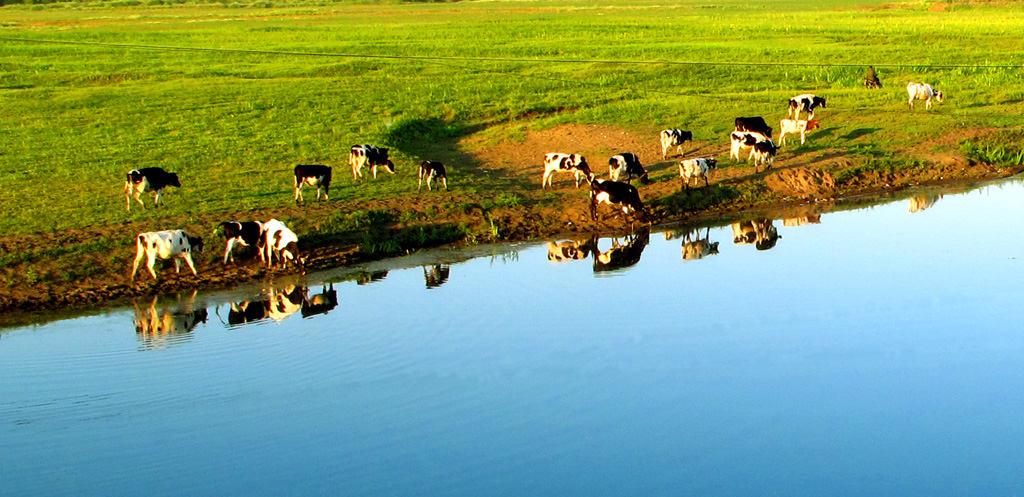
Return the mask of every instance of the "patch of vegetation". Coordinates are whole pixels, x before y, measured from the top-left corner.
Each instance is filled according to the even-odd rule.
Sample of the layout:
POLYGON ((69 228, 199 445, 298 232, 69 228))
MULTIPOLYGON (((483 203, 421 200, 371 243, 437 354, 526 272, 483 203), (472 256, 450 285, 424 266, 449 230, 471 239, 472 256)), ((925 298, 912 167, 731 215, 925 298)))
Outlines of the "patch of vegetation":
POLYGON ((685 189, 676 194, 660 199, 653 200, 648 203, 651 208, 663 210, 664 215, 671 216, 685 215, 723 205, 740 197, 741 191, 734 187, 728 185, 714 184, 708 187, 685 189))
POLYGON ((459 241, 466 237, 468 230, 464 225, 456 225, 447 223, 433 225, 417 226, 383 232, 369 232, 363 234, 359 247, 361 251, 372 255, 387 256, 403 254, 417 249, 434 247, 459 241))
POLYGON ((844 169, 832 175, 837 185, 842 184, 850 181, 862 175, 871 173, 880 174, 903 174, 912 172, 916 170, 921 170, 926 167, 926 162, 919 160, 901 159, 889 157, 888 158, 870 159, 860 165, 844 169))
POLYGON ((396 216, 390 212, 378 210, 360 210, 346 213, 339 211, 318 226, 311 228, 300 234, 304 243, 313 246, 321 246, 336 242, 346 237, 350 237, 354 233, 373 228, 385 227, 393 224, 396 220, 396 216))
POLYGON ((959 144, 961 151, 969 157, 996 167, 1018 167, 1024 165, 1024 130, 1002 130, 979 138, 962 140, 959 144))

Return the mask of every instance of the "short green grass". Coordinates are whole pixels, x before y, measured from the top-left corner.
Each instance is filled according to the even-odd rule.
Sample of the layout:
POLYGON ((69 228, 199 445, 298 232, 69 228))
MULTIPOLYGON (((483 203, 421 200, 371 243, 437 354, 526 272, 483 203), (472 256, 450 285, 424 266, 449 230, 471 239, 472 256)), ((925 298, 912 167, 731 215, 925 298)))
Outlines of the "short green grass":
MULTIPOLYGON (((0 67, 0 234, 17 234, 277 207, 291 204, 290 168, 299 163, 325 163, 337 167, 332 199, 356 201, 415 193, 414 162, 441 153, 460 159, 463 172, 485 167, 456 145, 461 137, 482 133, 489 140, 516 139, 526 130, 567 123, 606 124, 645 132, 671 126, 692 129, 699 140, 721 140, 737 115, 783 116, 786 99, 800 92, 815 92, 830 99, 813 148, 845 150, 859 157, 914 160, 905 149, 967 127, 1019 128, 1024 97, 1024 74, 1019 67, 947 67, 951 65, 1023 65, 1024 53, 1019 50, 1024 8, 1020 3, 957 3, 950 12, 929 12, 929 2, 909 2, 876 9, 881 1, 607 0, 595 3, 578 0, 499 1, 440 3, 286 2, 81 2, 1 7, 0 67), (166 195, 167 208, 125 211, 121 188, 126 170, 155 165, 181 174, 185 186, 166 195), (400 174, 377 181, 352 182, 345 164, 349 146, 360 142, 392 146, 400 174), (946 92, 949 99, 931 112, 906 110, 905 83, 927 81, 946 92), (859 82, 868 64, 875 64, 885 88, 866 92, 859 82), (771 63, 767 66, 689 65, 678 62, 771 63), (410 58, 345 57, 340 54, 410 58)), ((494 195, 498 203, 521 203, 535 186, 470 174, 460 188, 494 195)))

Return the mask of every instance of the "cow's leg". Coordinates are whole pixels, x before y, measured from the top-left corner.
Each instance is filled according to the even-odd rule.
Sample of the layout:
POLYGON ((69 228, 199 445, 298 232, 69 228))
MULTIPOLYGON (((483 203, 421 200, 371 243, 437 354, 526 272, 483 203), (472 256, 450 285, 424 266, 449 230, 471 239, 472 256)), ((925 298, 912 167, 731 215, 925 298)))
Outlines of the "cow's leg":
POLYGON ((329 201, 329 185, 324 185, 324 202, 329 201))
POLYGON ((143 201, 141 200, 141 196, 142 192, 140 190, 136 189, 133 195, 135 199, 140 205, 144 209, 145 209, 145 205, 143 201))
POLYGON ((146 254, 145 248, 142 246, 138 246, 137 254, 133 264, 133 267, 131 277, 131 281, 134 282, 134 278, 136 274, 139 265, 141 261, 145 258, 146 254))
POLYGON ((703 176, 705 180, 705 187, 707 188, 709 186, 708 175, 703 175, 703 176))
POLYGON ((448 188, 446 176, 442 176, 441 179, 443 184, 446 191, 448 191, 448 188))
POLYGON ((371 172, 373 179, 376 179, 377 175, 377 164, 372 164, 371 167, 371 172))
POLYGON ((233 262, 233 256, 232 252, 237 240, 236 238, 231 238, 227 240, 226 249, 224 259, 224 264, 227 264, 230 258, 231 262, 233 262))
POLYGON ((198 276, 197 272, 194 265, 193 261, 191 257, 191 253, 190 251, 185 253, 184 258, 185 261, 195 276, 198 276))
POLYGON ((131 192, 132 188, 130 182, 126 181, 125 184, 126 207, 126 209, 129 213, 130 211, 131 192))
POLYGON ((180 257, 174 257, 173 259, 175 267, 176 273, 180 275, 180 257))
POLYGON ((147 251, 147 268, 150 273, 154 279, 157 279, 157 275, 155 271, 156 257, 155 247, 152 251, 147 251))

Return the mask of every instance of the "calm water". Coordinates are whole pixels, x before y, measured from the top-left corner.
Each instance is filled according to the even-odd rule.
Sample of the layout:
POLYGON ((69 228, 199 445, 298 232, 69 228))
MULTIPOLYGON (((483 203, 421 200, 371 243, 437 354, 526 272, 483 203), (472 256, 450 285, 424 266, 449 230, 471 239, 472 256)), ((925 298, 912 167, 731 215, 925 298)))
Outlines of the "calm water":
POLYGON ((748 223, 737 244, 730 224, 618 239, 578 240, 549 253, 546 243, 501 247, 470 254, 444 252, 367 267, 358 282, 340 271, 218 294, 169 296, 97 315, 0 332, 0 495, 356 495, 376 496, 811 495, 1011 495, 1024 489, 1024 337, 1020 314, 1024 293, 1024 225, 1015 220, 1024 209, 1024 187, 1007 182, 962 194, 926 197, 805 218, 748 223))

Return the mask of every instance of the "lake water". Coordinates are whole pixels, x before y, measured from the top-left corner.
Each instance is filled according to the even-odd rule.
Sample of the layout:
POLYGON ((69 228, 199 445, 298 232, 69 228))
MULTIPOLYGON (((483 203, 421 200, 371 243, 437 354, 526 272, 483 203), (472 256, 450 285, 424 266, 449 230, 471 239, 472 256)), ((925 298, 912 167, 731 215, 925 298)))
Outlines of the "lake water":
POLYGON ((910 496, 1013 495, 1024 490, 1024 330, 1020 323, 1024 289, 1024 225, 1015 220, 1024 210, 1024 186, 1005 182, 958 194, 929 192, 912 199, 791 219, 709 227, 593 240, 479 248, 470 253, 434 252, 368 266, 357 276, 341 270, 223 293, 171 296, 93 315, 0 331, 0 495, 172 495, 535 496, 654 495, 755 496, 891 495, 910 496), (329 280, 337 298, 320 296, 329 280))

